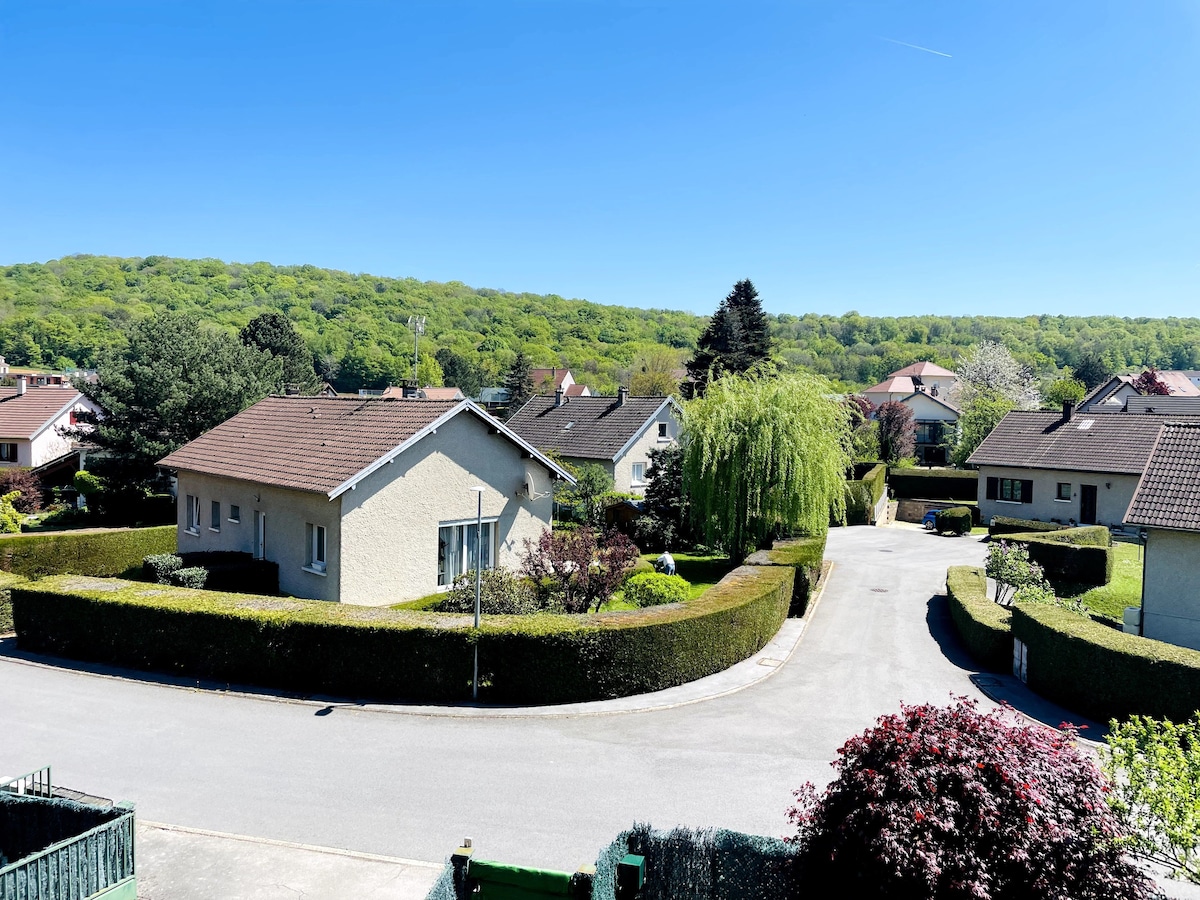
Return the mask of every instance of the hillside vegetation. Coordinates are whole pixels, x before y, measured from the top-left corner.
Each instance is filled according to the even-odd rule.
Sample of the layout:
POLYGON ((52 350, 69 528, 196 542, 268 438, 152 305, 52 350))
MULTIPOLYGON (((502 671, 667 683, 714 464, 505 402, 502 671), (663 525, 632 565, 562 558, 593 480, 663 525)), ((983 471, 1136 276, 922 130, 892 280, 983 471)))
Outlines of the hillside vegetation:
MULTIPOLYGON (((234 331, 260 313, 279 309, 297 325, 326 376, 334 376, 341 389, 397 381, 411 371, 412 334, 407 325, 410 314, 427 318, 420 355, 430 363, 438 348, 477 357, 490 380, 496 381, 520 349, 539 366, 567 365, 595 389, 612 392, 640 355, 662 345, 676 351, 681 368, 708 320, 686 312, 609 306, 558 297, 349 273, 310 266, 279 266, 159 257, 129 258, 74 256, 58 260, 0 267, 0 351, 11 364, 59 368, 94 367, 101 351, 120 342, 122 325, 160 310, 189 312, 234 331)), ((780 314, 769 317, 776 357, 782 364, 822 373, 845 387, 870 385, 892 370, 923 358, 951 367, 960 351, 983 339, 1000 340, 1045 377, 1093 357, 1110 372, 1149 365, 1164 369, 1200 368, 1200 319, 1037 316, 1014 318, 983 316, 916 316, 873 318, 851 313, 841 316, 780 314)), ((716 308, 721 296, 695 298, 698 308, 716 308)), ((767 312, 784 298, 763 297, 767 312)))

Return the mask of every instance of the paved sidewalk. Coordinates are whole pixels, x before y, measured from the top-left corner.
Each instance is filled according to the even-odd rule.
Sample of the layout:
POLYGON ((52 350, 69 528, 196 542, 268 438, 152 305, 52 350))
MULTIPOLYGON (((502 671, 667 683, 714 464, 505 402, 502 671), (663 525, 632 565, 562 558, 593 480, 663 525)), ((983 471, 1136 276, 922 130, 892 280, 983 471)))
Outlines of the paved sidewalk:
POLYGON ((423 900, 442 871, 442 864, 431 863, 269 840, 140 821, 137 825, 138 900, 212 900, 216 898, 238 898, 242 900, 342 900, 346 898, 370 898, 374 900, 423 900))

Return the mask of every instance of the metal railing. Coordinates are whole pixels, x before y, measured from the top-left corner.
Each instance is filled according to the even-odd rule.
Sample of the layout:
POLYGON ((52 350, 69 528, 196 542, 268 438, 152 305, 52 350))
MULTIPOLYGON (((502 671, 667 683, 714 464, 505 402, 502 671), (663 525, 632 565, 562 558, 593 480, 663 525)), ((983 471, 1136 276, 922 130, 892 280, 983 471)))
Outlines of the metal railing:
POLYGON ((46 766, 32 772, 14 777, 0 777, 0 790, 20 795, 44 797, 48 798, 53 796, 53 791, 50 766, 46 766))

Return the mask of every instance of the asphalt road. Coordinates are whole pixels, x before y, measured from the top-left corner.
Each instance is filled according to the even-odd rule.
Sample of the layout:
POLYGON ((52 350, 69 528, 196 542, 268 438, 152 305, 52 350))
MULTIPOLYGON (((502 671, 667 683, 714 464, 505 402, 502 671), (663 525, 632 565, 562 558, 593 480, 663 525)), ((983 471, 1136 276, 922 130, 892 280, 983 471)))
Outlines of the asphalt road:
POLYGON ((595 860, 596 852, 635 820, 659 825, 721 826, 761 834, 784 835, 791 791, 805 781, 827 782, 836 749, 845 739, 905 702, 946 702, 952 693, 982 697, 967 677, 975 671, 950 633, 945 607, 931 599, 942 587, 947 565, 982 562, 984 547, 977 539, 940 537, 909 529, 858 527, 831 531, 827 555, 836 564, 824 595, 796 652, 773 676, 738 693, 672 709, 572 718, 443 718, 338 706, 332 708, 102 677, 66 669, 32 666, 0 655, 0 772, 24 770, 51 763, 58 781, 102 796, 135 800, 141 818, 186 826, 418 859, 441 860, 468 834, 483 857, 565 869, 595 860))

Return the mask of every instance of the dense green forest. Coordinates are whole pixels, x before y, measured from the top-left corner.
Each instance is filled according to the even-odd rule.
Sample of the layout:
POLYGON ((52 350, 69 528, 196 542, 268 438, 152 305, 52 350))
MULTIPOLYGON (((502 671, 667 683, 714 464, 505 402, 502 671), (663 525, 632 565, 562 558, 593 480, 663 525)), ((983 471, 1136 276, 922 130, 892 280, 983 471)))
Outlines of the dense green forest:
MULTIPOLYGON (((661 363, 661 347, 675 351, 681 369, 708 320, 686 312, 601 305, 552 295, 518 294, 445 283, 358 275, 306 265, 229 264, 214 259, 74 257, 0 268, 0 351, 11 364, 58 368, 94 367, 103 351, 120 343, 124 324, 162 310, 194 313, 233 332, 264 311, 279 310, 292 320, 313 351, 318 370, 344 390, 397 382, 411 373, 413 336, 407 324, 411 314, 427 317, 421 351, 423 380, 436 380, 435 351, 445 348, 476 360, 495 384, 520 349, 537 366, 570 366, 578 379, 605 393, 615 390, 638 360, 653 356, 661 363)), ((780 314, 769 317, 776 359, 783 365, 825 374, 847 388, 871 385, 896 368, 924 358, 951 367, 962 350, 983 339, 1000 340, 1045 378, 1092 357, 1110 372, 1149 366, 1166 369, 1200 368, 1200 319, 1038 316, 1011 318, 988 316, 865 317, 852 312, 841 316, 780 314)), ((696 306, 716 308, 722 297, 696 298, 696 306)), ((762 297, 768 313, 774 298, 762 297)))

